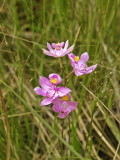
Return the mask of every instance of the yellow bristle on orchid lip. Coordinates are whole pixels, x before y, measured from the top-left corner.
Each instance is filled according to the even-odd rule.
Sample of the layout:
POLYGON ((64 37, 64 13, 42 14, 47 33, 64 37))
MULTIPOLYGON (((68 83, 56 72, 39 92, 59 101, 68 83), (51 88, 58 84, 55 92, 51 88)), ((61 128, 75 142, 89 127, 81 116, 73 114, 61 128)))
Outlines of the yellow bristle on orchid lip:
POLYGON ((62 100, 67 101, 69 100, 69 98, 66 94, 66 96, 61 97, 62 100))
POLYGON ((57 45, 56 48, 57 50, 61 49, 61 45, 60 47, 61 42, 60 44, 59 42, 55 44, 57 45))
POLYGON ((56 84, 57 83, 57 79, 55 78, 54 78, 50 80, 51 83, 56 84))
POLYGON ((61 48, 60 43, 56 43, 57 46, 56 47, 57 50, 60 50, 61 48))
POLYGON ((77 62, 80 60, 79 56, 75 56, 73 59, 77 62))
POLYGON ((60 45, 59 41, 57 44, 56 42, 56 45, 60 45))

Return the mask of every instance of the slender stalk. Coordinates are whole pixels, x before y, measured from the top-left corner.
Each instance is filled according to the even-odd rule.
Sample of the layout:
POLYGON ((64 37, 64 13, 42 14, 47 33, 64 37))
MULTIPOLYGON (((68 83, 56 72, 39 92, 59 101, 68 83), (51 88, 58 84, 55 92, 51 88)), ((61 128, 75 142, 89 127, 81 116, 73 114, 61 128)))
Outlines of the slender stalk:
POLYGON ((71 137, 70 132, 70 116, 68 116, 69 129, 69 145, 71 142, 71 140, 70 135, 71 137))
POLYGON ((3 35, 11 37, 22 41, 30 43, 36 45, 41 47, 39 48, 44 47, 42 45, 36 42, 28 40, 28 39, 23 38, 12 35, 9 34, 4 32, 0 32, 0 34, 4 34, 3 35))
POLYGON ((72 70, 66 77, 67 80, 69 76, 73 73, 74 73, 74 70, 72 70))
POLYGON ((68 77, 73 73, 74 73, 74 70, 73 70, 65 77, 64 82, 64 87, 66 85, 68 77))
POLYGON ((0 90, 0 96, 2 107, 3 112, 5 119, 4 120, 5 124, 5 128, 7 139, 6 153, 6 160, 10 160, 10 147, 11 143, 10 138, 10 130, 8 118, 7 112, 7 108, 5 104, 5 103, 1 89, 0 90))
POLYGON ((63 67, 61 59, 62 58, 58 58, 59 66, 60 64, 61 74, 63 70, 63 67))
MULTIPOLYGON (((64 134, 63 133, 64 129, 62 125, 62 137, 64 140, 64 134)), ((64 152, 64 144, 62 142, 62 149, 64 152)))
POLYGON ((118 118, 116 118, 116 117, 112 111, 110 110, 109 109, 101 100, 97 97, 87 88, 81 83, 80 83, 90 94, 100 102, 103 106, 113 117, 120 125, 120 122, 118 118))
POLYGON ((117 153, 120 147, 120 141, 119 141, 115 154, 113 160, 115 160, 117 156, 117 153))
MULTIPOLYGON (((71 143, 71 139, 70 128, 70 116, 68 116, 68 120, 69 128, 69 145, 71 143)), ((68 157, 72 156, 71 155, 71 152, 70 151, 68 157)))

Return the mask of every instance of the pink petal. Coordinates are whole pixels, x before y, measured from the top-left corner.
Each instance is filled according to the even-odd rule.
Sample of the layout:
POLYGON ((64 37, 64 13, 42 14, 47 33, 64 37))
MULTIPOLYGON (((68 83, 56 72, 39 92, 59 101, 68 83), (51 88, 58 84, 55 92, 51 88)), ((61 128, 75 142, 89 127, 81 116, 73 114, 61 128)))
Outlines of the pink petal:
POLYGON ((56 48, 57 44, 56 46, 56 43, 52 43, 52 47, 55 48, 56 48))
POLYGON ((53 100, 53 97, 48 97, 50 98, 46 98, 42 101, 41 101, 40 105, 43 106, 51 104, 53 100))
POLYGON ((60 84, 62 82, 62 78, 57 74, 53 73, 49 75, 49 79, 57 79, 57 81, 55 85, 60 84))
POLYGON ((46 90, 39 88, 41 87, 36 87, 34 90, 37 95, 47 96, 46 95, 46 90))
POLYGON ((79 70, 75 70, 74 68, 74 71, 76 75, 77 76, 81 76, 85 74, 83 73, 79 70))
POLYGON ((74 46, 73 44, 72 46, 65 51, 64 54, 61 55, 63 56, 69 53, 73 50, 74 46))
POLYGON ((78 102, 68 102, 69 107, 71 111, 76 109, 78 104, 78 102))
POLYGON ((56 53, 52 53, 46 50, 47 49, 42 49, 44 54, 45 54, 49 56, 56 57, 58 56, 54 54, 56 53))
POLYGON ((59 109, 58 105, 53 105, 52 108, 55 112, 59 112, 59 109))
POLYGON ((64 51, 66 51, 68 47, 69 41, 68 43, 68 39, 65 43, 64 51))
POLYGON ((54 51, 53 50, 50 44, 47 42, 47 46, 50 51, 54 51))
POLYGON ((67 112, 63 112, 65 113, 59 112, 58 117, 60 118, 64 118, 71 112, 69 111, 67 112))
POLYGON ((73 53, 69 53, 68 56, 70 60, 75 61, 74 59, 75 55, 73 53))
POLYGON ((80 60, 82 63, 86 63, 88 61, 89 57, 88 53, 86 52, 82 54, 80 58, 80 60))
POLYGON ((90 73, 96 68, 98 64, 88 67, 85 69, 86 73, 86 74, 90 73))
POLYGON ((54 106, 55 105, 59 104, 60 100, 59 98, 55 98, 53 101, 54 106))
POLYGON ((74 67, 74 71, 77 76, 81 76, 82 75, 91 73, 97 66, 97 64, 90 67, 88 67, 82 70, 80 69, 75 69, 74 67))
POLYGON ((50 82, 46 77, 40 76, 39 78, 39 82, 42 87, 42 88, 47 89, 51 89, 53 86, 50 82))
POLYGON ((59 97, 61 97, 68 94, 68 93, 72 91, 68 88, 64 87, 57 87, 57 92, 59 97))
POLYGON ((76 63, 74 59, 75 55, 73 53, 69 53, 71 54, 68 54, 69 60, 70 58, 71 66, 74 67, 76 63))
MULTIPOLYGON (((54 94, 55 96, 55 90, 54 89, 51 89, 47 90, 46 96, 49 97, 54 96, 55 98, 54 94)), ((58 96, 57 95, 57 97, 58 97, 58 96)))
POLYGON ((59 43, 61 44, 61 48, 62 47, 64 46, 64 42, 59 43))
POLYGON ((56 112, 61 112, 62 111, 62 104, 61 101, 57 97, 56 100, 53 100, 52 104, 53 103, 52 109, 56 112), (56 102, 55 101, 56 101, 56 102))

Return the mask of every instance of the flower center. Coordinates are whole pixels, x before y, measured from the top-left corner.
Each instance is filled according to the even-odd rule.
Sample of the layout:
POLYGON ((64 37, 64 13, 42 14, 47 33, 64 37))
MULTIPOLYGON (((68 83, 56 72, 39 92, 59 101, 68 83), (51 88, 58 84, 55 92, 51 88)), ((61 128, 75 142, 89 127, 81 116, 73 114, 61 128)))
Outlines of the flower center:
POLYGON ((61 48, 60 44, 61 45, 60 43, 56 43, 57 47, 56 45, 55 49, 60 50, 61 48))
POLYGON ((73 59, 77 62, 80 60, 79 56, 75 56, 73 59))
POLYGON ((51 95, 47 95, 46 98, 49 98, 50 96, 51 95))
POLYGON ((50 78, 50 82, 54 84, 58 83, 57 82, 57 79, 56 78, 52 78, 51 80, 50 78))
POLYGON ((67 101, 69 100, 69 98, 66 94, 65 96, 61 97, 62 100, 67 101))
POLYGON ((62 111, 61 111, 62 114, 66 112, 62 111))

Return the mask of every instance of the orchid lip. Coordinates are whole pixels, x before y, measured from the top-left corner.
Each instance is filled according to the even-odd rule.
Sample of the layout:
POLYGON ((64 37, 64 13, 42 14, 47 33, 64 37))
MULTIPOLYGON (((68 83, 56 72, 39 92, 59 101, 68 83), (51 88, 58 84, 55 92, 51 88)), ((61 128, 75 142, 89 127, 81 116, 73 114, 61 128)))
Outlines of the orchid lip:
POLYGON ((50 81, 52 84, 56 84, 57 83, 57 79, 56 78, 52 78, 51 80, 50 78, 50 81))
POLYGON ((77 62, 80 60, 79 56, 75 56, 73 59, 77 62))
POLYGON ((61 113, 66 113, 63 111, 61 111, 61 113))

